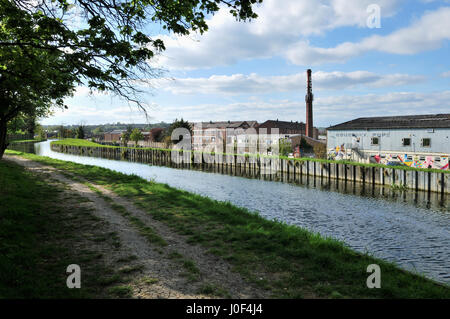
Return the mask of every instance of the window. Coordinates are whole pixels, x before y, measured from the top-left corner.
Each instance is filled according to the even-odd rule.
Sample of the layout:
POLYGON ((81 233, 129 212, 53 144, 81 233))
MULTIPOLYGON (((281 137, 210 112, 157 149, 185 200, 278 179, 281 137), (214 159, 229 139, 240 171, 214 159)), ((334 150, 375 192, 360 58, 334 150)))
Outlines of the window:
POLYGON ((429 138, 423 138, 422 141, 422 146, 425 147, 430 147, 431 145, 431 139, 429 138))
POLYGON ((379 145, 379 137, 372 137, 371 140, 372 145, 379 145))
POLYGON ((411 144, 411 138, 405 138, 401 141, 403 142, 403 146, 410 146, 411 144))

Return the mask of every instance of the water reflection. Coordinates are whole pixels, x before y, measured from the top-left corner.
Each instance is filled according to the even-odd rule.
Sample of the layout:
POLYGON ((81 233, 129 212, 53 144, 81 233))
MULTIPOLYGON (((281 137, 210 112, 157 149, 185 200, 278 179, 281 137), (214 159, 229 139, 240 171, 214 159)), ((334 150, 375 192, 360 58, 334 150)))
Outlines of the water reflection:
POLYGON ((450 213, 449 196, 444 196, 434 193, 392 190, 392 188, 341 181, 325 178, 282 174, 278 176, 261 175, 251 170, 245 172, 237 170, 232 171, 219 167, 167 167, 91 157, 64 154, 51 151, 48 141, 34 145, 36 154, 64 160, 104 167, 127 174, 133 174, 223 201, 228 201, 236 205, 258 212, 266 218, 281 220, 342 241, 352 248, 361 252, 368 252, 376 256, 396 263, 406 269, 419 272, 444 283, 450 283, 450 213))
POLYGON ((8 147, 8 149, 14 150, 22 152, 31 153, 35 153, 35 143, 31 142, 27 142, 17 143, 11 142, 11 143, 8 147))

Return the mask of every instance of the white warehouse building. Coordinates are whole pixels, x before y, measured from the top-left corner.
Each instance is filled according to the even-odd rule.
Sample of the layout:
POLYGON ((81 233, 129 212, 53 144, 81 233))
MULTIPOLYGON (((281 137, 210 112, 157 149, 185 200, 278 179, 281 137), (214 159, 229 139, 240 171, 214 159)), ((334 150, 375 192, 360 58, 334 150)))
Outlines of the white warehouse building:
POLYGON ((347 159, 391 165, 403 164, 411 167, 449 169, 450 139, 450 114, 438 114, 434 115, 421 115, 386 117, 359 118, 327 128, 327 145, 329 159, 347 159))

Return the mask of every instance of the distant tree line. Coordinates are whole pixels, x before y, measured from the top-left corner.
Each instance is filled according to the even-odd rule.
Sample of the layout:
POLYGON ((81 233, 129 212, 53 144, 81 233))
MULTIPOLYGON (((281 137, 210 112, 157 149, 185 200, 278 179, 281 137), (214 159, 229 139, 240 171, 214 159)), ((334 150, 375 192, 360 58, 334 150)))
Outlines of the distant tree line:
MULTIPOLYGON (((162 123, 146 124, 128 124, 120 123, 112 124, 90 125, 83 125, 84 138, 99 137, 103 136, 105 132, 110 132, 116 130, 128 130, 130 127, 130 133, 135 127, 143 131, 149 131, 156 128, 161 128, 164 130, 169 128, 171 124, 170 123, 160 122, 162 123)), ((66 125, 62 126, 68 131, 64 135, 74 138, 76 137, 76 132, 80 125, 66 125)), ((48 132, 55 132, 55 131, 59 133, 61 129, 61 125, 43 125, 42 128, 48 132)))

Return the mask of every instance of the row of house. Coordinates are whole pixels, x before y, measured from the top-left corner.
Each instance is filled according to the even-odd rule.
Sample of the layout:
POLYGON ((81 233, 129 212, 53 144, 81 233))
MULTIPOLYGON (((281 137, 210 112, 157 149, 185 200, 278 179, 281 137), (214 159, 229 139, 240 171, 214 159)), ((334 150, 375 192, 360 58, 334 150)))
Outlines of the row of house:
MULTIPOLYGON (((109 143, 119 143, 122 141, 122 137, 126 130, 112 130, 114 131, 104 133, 103 139, 102 141, 109 143)), ((158 138, 162 133, 164 129, 160 128, 154 128, 149 131, 144 131, 140 132, 142 133, 144 137, 143 142, 156 142, 158 138)))
MULTIPOLYGON (((302 122, 286 121, 281 121, 277 120, 268 120, 261 124, 256 121, 242 121, 194 122, 190 123, 192 130, 192 149, 197 150, 204 149, 206 146, 223 145, 225 151, 225 146, 235 143, 246 143, 254 134, 257 138, 261 134, 271 134, 278 133, 280 138, 285 138, 291 142, 293 150, 300 145, 302 137, 306 139, 306 124, 302 122)), ((115 130, 110 132, 104 133, 103 142, 110 143, 122 143, 122 137, 126 130, 115 130)), ((156 137, 162 133, 162 128, 155 128, 147 132, 142 132, 144 139, 140 144, 143 146, 156 141, 156 137)), ((314 127, 313 134, 313 138, 308 138, 308 142, 312 145, 319 142, 319 130, 314 127)), ((272 139, 268 137, 267 144, 273 143, 272 139)))
MULTIPOLYGON (((260 136, 268 134, 266 144, 277 143, 278 141, 272 139, 269 135, 277 133, 279 137, 287 140, 292 143, 292 150, 299 146, 302 138, 306 138, 306 124, 301 122, 272 120, 268 120, 260 124, 256 121, 240 121, 204 122, 192 123, 193 132, 192 143, 193 150, 201 150, 208 146, 220 145, 225 148, 226 146, 235 142, 239 144, 249 144, 249 140, 256 139, 260 136)), ((319 130, 314 127, 314 137, 309 139, 313 142, 319 143, 319 130)))
POLYGON ((449 169, 450 141, 450 114, 433 114, 429 115, 423 115, 359 118, 327 128, 327 145, 329 157, 333 159, 348 159, 393 165, 403 164, 411 167, 445 169, 449 169))

